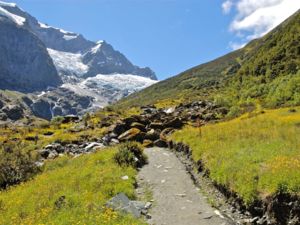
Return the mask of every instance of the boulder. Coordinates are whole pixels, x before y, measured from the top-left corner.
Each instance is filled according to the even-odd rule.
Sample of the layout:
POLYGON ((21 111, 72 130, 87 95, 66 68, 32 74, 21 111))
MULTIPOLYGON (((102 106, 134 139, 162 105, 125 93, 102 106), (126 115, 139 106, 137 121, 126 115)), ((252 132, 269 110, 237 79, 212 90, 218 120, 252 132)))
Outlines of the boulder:
POLYGON ((127 141, 136 140, 140 139, 140 136, 142 132, 139 129, 135 128, 131 128, 131 129, 125 132, 118 137, 119 140, 122 141, 127 141))
POLYGON ((6 114, 0 111, 0 121, 6 121, 8 118, 6 114))
POLYGON ((148 119, 147 118, 147 117, 140 115, 134 115, 131 117, 135 118, 136 121, 135 122, 141 123, 145 125, 149 124, 150 123, 148 119))
POLYGON ((153 147, 154 146, 153 141, 149 140, 150 139, 145 139, 142 144, 144 147, 153 147))
POLYGON ((122 134, 123 133, 127 130, 126 128, 126 124, 124 123, 117 123, 117 124, 112 126, 111 128, 112 132, 118 135, 122 134))
POLYGON ((115 210, 131 214, 132 215, 137 218, 141 217, 142 212, 143 210, 147 210, 145 206, 146 206, 146 204, 142 202, 136 201, 131 201, 124 193, 120 193, 111 199, 106 203, 106 207, 111 208, 114 210, 115 210))
POLYGON ((167 142, 163 140, 159 140, 161 139, 157 140, 154 142, 154 146, 163 148, 167 148, 168 146, 167 142))
POLYGON ((111 125, 111 123, 107 120, 103 119, 105 120, 103 120, 99 123, 99 127, 101 128, 106 127, 110 127, 111 125))
POLYGON ((104 144, 105 145, 109 145, 110 142, 112 138, 111 138, 109 134, 106 135, 101 138, 103 139, 101 139, 104 144))
POLYGON ((153 129, 157 129, 162 130, 164 127, 162 123, 160 122, 152 122, 151 124, 150 122, 149 128, 153 129))
POLYGON ((146 139, 153 141, 157 140, 158 139, 159 139, 160 134, 158 133, 160 132, 158 132, 153 129, 152 129, 146 133, 145 138, 146 139))
POLYGON ((41 149, 43 150, 38 151, 39 154, 42 158, 47 159, 50 153, 50 150, 46 149, 41 149))
POLYGON ((150 106, 145 106, 140 108, 142 109, 144 114, 152 114, 157 112, 157 110, 155 106, 153 105, 148 105, 150 106))
POLYGON ((136 128, 144 132, 146 131, 146 129, 145 125, 137 122, 133 122, 131 125, 131 128, 136 128))
POLYGON ((62 123, 64 123, 67 124, 65 123, 76 122, 80 120, 80 118, 78 116, 74 115, 66 115, 68 116, 64 116, 63 119, 62 123))
POLYGON ((55 151, 51 151, 47 158, 48 159, 54 159, 58 157, 60 155, 55 151))
POLYGON ((19 106, 15 105, 8 105, 6 106, 1 110, 7 115, 7 117, 10 119, 16 121, 14 120, 18 120, 24 117, 24 113, 23 109, 19 106))
POLYGON ((174 133, 174 129, 172 128, 167 128, 163 130, 160 134, 160 139, 166 141, 169 134, 170 135, 173 131, 174 133))
POLYGON ((110 141, 110 145, 115 145, 120 143, 118 139, 114 138, 113 137, 110 141))
POLYGON ((138 118, 133 117, 129 117, 124 119, 123 118, 123 123, 125 123, 127 127, 130 127, 132 123, 139 121, 136 119, 138 118))
POLYGON ((48 145, 43 149, 50 150, 52 152, 54 151, 58 153, 63 153, 65 152, 65 148, 60 144, 59 143, 56 143, 48 145))
POLYGON ((93 143, 89 143, 84 149, 86 153, 87 152, 92 151, 97 149, 97 150, 105 147, 104 146, 102 143, 92 142, 93 143))
POLYGON ((0 109, 4 107, 4 103, 0 100, 0 109))
POLYGON ((174 107, 170 107, 172 108, 169 108, 163 111, 167 114, 171 114, 175 112, 175 108, 174 107))
POLYGON ((176 118, 172 120, 164 124, 163 123, 164 128, 173 128, 178 129, 182 128, 183 124, 182 120, 178 118, 176 118))

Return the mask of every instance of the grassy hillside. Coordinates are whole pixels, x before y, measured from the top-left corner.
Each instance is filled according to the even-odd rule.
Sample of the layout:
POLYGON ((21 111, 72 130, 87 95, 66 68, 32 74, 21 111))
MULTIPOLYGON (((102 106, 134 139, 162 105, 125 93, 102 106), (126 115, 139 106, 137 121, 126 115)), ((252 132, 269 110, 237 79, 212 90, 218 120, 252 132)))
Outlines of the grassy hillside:
POLYGON ((207 99, 214 100, 221 104, 230 108, 234 107, 242 108, 246 105, 255 105, 258 103, 265 106, 270 107, 286 105, 296 105, 300 104, 300 44, 300 11, 262 38, 251 42, 242 49, 236 51, 210 62, 191 69, 179 75, 158 83, 138 93, 132 95, 118 102, 115 106, 126 108, 148 104, 169 105, 174 105, 180 102, 188 101, 196 99, 207 99))
POLYGON ((294 109, 284 108, 276 110, 267 110, 263 113, 261 112, 245 114, 241 117, 231 121, 208 125, 203 127, 200 132, 199 128, 187 127, 181 131, 176 132, 171 138, 177 142, 182 142, 188 144, 193 150, 192 156, 195 161, 201 160, 207 170, 209 170, 210 176, 215 182, 238 194, 243 199, 245 203, 250 204, 256 200, 264 198, 280 191, 300 195, 300 156, 299 152, 300 146, 300 106, 294 109))
POLYGON ((120 192, 126 193, 129 197, 134 198, 134 187, 136 170, 131 167, 120 167, 114 162, 113 157, 116 151, 115 149, 108 149, 94 154, 82 156, 75 159, 71 159, 64 157, 47 164, 45 171, 34 179, 5 191, 0 192, 0 224, 6 225, 13 224, 77 224, 145 224, 127 215, 119 214, 103 207, 106 201, 115 195, 120 192), (121 177, 126 175, 130 178, 122 181, 121 177))

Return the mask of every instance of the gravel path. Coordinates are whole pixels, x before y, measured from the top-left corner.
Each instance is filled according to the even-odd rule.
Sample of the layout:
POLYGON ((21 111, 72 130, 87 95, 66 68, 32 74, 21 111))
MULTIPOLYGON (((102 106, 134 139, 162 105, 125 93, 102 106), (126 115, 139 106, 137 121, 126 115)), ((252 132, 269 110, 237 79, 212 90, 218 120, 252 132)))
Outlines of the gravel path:
POLYGON ((138 183, 141 190, 136 191, 141 192, 144 187, 150 187, 153 195, 153 205, 150 212, 152 218, 148 220, 148 224, 163 225, 233 225, 234 223, 226 219, 215 209, 208 204, 206 199, 196 187, 190 177, 187 173, 183 165, 174 154, 166 149, 158 148, 150 148, 145 150, 145 152, 149 158, 149 164, 142 168, 138 176, 138 183))

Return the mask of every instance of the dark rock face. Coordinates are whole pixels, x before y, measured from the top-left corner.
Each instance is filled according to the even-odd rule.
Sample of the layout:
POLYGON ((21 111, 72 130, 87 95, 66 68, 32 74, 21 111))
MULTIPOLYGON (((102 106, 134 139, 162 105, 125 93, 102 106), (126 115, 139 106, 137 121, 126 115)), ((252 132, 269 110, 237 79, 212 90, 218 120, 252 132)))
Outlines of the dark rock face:
POLYGON ((90 97, 77 95, 77 94, 67 89, 62 88, 58 88, 50 92, 45 93, 44 95, 40 97, 30 106, 35 116, 48 120, 50 120, 56 116, 79 115, 83 114, 88 107, 92 104, 92 98, 90 97))
POLYGON ((24 96, 20 99, 28 106, 32 105, 33 103, 32 98, 31 100, 28 96, 24 96))
POLYGON ((6 114, 0 111, 0 121, 6 121, 8 118, 6 114))
POLYGON ((43 99, 39 99, 39 100, 32 104, 31 107, 33 112, 35 116, 48 120, 51 120, 52 116, 50 103, 47 101, 43 99))
MULTIPOLYGON (((18 120, 24 117, 24 113, 23 109, 19 106, 15 105, 8 105, 6 106, 1 110, 6 114, 7 118, 8 118, 15 121, 16 120, 18 120)), ((5 119, 5 116, 4 117, 5 119)))
POLYGON ((98 74, 110 74, 114 73, 127 74, 132 74, 150 78, 156 80, 158 80, 154 72, 149 68, 140 68, 132 64, 124 55, 117 51, 113 49, 111 45, 105 42, 103 42, 97 52, 90 51, 85 54, 83 58, 83 63, 90 65, 90 68, 87 74, 85 74, 85 77, 92 77, 98 74))
POLYGON ((1 82, 0 85, 0 89, 5 89, 16 90, 26 92, 30 92, 39 90, 43 90, 50 86, 56 87, 61 84, 61 80, 43 43, 33 34, 25 28, 19 26, 5 18, 0 17, 0 22, 0 78, 1 82))

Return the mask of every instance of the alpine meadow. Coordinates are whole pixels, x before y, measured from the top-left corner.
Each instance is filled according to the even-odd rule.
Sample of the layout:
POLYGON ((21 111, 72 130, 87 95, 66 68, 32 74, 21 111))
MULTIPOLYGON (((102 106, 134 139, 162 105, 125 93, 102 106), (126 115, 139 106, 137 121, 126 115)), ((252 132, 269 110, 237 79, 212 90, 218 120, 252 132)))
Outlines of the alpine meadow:
POLYGON ((45 0, 44 4, 16 0, 18 4, 0 1, 0 225, 76 224, 81 225, 142 225, 146 224, 157 225, 296 225, 300 223, 300 4, 290 0, 265 1, 249 0, 223 0, 223 15, 211 1, 135 1, 125 0, 84 2, 72 0, 61 3, 45 0), (175 76, 162 77, 161 71, 167 67, 179 68, 194 57, 193 49, 216 44, 208 49, 214 53, 228 39, 230 44, 237 39, 246 43, 228 53, 223 48, 223 56, 186 70, 175 76), (66 27, 85 32, 89 39, 81 34, 63 30, 39 21, 32 13, 55 24, 58 20, 66 27), (122 43, 122 49, 135 61, 142 63, 147 59, 151 67, 136 65, 117 49, 122 43), (111 37, 113 45, 104 40, 93 41, 95 34, 111 37), (192 28, 196 17, 204 28, 208 23, 211 29, 192 28), (166 61, 164 53, 170 46, 176 49, 177 54, 169 54, 166 61), (82 8, 86 9, 79 23, 74 16, 82 8), (205 10, 216 17, 214 21, 207 21, 205 10), (56 18, 51 15, 57 4, 61 4, 56 18), (224 20, 224 16, 231 17, 231 24, 224 20), (223 29, 226 22, 230 30, 223 29), (156 74, 151 66, 161 72, 156 74), (176 40, 183 44, 175 46, 176 40), (97 27, 91 25, 101 21, 97 27), (88 19, 92 23, 84 25, 88 19))

